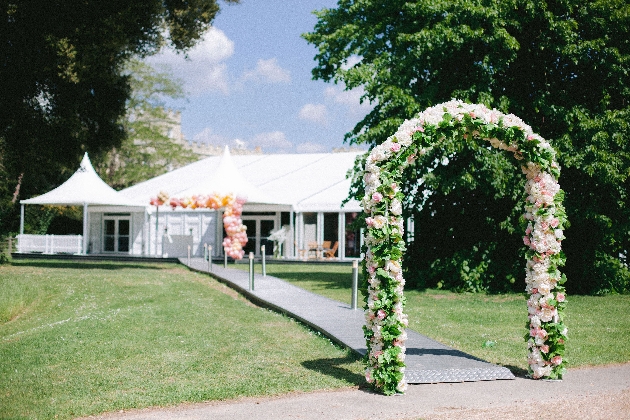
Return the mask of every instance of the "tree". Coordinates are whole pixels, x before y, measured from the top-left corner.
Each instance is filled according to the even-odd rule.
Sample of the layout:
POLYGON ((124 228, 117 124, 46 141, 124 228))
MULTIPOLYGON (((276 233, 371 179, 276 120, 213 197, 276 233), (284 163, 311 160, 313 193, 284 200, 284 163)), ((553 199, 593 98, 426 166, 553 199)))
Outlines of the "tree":
MULTIPOLYGON (((551 1, 514 0, 510 1, 340 0, 337 8, 317 12, 318 22, 313 31, 303 36, 319 48, 313 78, 344 84, 348 89, 363 87, 365 100, 373 101, 375 108, 346 135, 347 142, 377 145, 394 133, 403 120, 430 106, 455 98, 483 104, 520 117, 557 148, 563 170, 560 183, 566 193, 565 203, 571 225, 563 245, 567 258, 568 290, 574 293, 622 292, 630 290, 628 251, 630 247, 630 154, 628 117, 630 113, 630 4, 624 1, 606 0, 578 2, 569 0, 551 1)), ((408 275, 419 274, 419 284, 451 286, 500 290, 510 287, 512 278, 524 278, 520 264, 506 264, 505 256, 519 247, 521 232, 512 228, 520 211, 515 194, 520 194, 519 178, 501 157, 479 147, 455 143, 420 160, 410 174, 406 192, 420 191, 407 205, 407 212, 416 214, 416 240, 407 256, 408 275), (424 188, 417 189, 417 176, 422 180, 424 188)), ((361 196, 361 187, 355 183, 354 193, 361 196)))
MULTIPOLYGON (((169 0, 108 1, 86 0, 52 1, 37 0, 28 2, 6 1, 0 4, 0 103, 0 159, 2 203, 0 233, 16 231, 18 205, 11 204, 14 193, 19 191, 18 199, 42 193, 57 185, 72 173, 83 152, 88 151, 95 157, 119 146, 125 134, 120 118, 125 112, 125 105, 130 93, 130 76, 124 73, 124 65, 130 57, 151 55, 167 44, 180 51, 185 51, 195 43, 209 26, 218 10, 217 0, 189 0, 185 2, 169 0)), ((224 0, 233 4, 239 0, 224 0)))
POLYGON ((173 141, 169 134, 177 122, 174 113, 165 109, 164 101, 165 97, 178 98, 183 96, 182 82, 174 79, 168 71, 158 71, 145 62, 133 58, 128 64, 126 71, 130 78, 131 93, 122 123, 126 136, 121 145, 110 150, 101 161, 96 164, 97 173, 112 187, 122 189, 197 160, 197 156, 179 143, 173 141))

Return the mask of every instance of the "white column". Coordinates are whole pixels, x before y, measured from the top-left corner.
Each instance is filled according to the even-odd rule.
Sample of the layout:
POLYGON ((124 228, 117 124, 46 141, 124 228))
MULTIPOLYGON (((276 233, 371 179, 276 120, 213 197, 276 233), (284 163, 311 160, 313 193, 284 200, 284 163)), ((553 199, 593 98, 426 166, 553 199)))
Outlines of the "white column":
POLYGON ((159 221, 159 206, 156 206, 156 212, 155 217, 156 221, 155 222, 155 244, 154 249, 155 247, 155 253, 154 251, 155 256, 158 256, 158 249, 159 221))
POLYGON ((304 229, 303 220, 303 214, 300 212, 296 213, 295 240, 296 258, 300 257, 299 253, 299 249, 303 248, 303 227, 304 229))
POLYGON ((84 202, 83 207, 83 255, 87 254, 88 236, 89 223, 88 216, 89 215, 88 210, 88 204, 84 202))
POLYGON ((323 242, 324 234, 324 213, 322 212, 318 212, 317 215, 317 222, 316 239, 318 244, 320 244, 323 242))
POLYGON ((339 212, 338 223, 338 239, 339 245, 338 249, 337 254, 340 260, 345 259, 345 212, 339 212))
POLYGON ((23 204, 21 204, 20 219, 20 235, 24 234, 24 221, 25 209, 25 205, 23 204))
POLYGON ((297 253, 295 243, 296 245, 295 237, 294 214, 293 209, 291 209, 290 214, 290 234, 288 240, 291 239, 291 244, 287 243, 287 257, 292 258, 290 257, 295 257, 297 253))
POLYGON ((217 256, 222 256, 225 252, 222 245, 223 241, 223 225, 222 221, 223 217, 223 212, 219 210, 216 210, 216 231, 215 235, 216 243, 216 247, 217 256))
POLYGON ((143 256, 147 255, 148 253, 148 249, 147 236, 146 231, 147 233, 148 215, 147 209, 145 206, 144 211, 144 216, 142 228, 142 243, 141 247, 142 251, 141 251, 143 256))

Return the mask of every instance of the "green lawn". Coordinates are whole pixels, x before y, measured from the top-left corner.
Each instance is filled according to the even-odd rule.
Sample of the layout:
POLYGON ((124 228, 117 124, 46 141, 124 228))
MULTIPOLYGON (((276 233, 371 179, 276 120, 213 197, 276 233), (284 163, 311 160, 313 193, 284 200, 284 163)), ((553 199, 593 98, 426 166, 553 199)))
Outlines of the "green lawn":
MULTIPOLYGON (((71 418, 115 410, 195 402, 362 385, 362 365, 356 356, 284 316, 254 306, 232 290, 202 274, 194 273, 177 265, 120 263, 81 263, 42 261, 17 261, 0 267, 0 418, 71 418)), ((472 295, 431 290, 406 292, 411 328, 444 343, 519 372, 526 368, 524 340, 526 312, 525 299, 520 295, 472 295)), ((630 354, 630 295, 601 297, 571 296, 566 318, 570 331, 567 355, 571 367, 629 362, 630 354)), ((268 273, 330 298, 350 303, 351 265, 268 264, 268 273)), ((235 267, 248 269, 244 263, 235 267)))
POLYGON ((50 261, 16 261, 11 265, 0 266, 0 418, 70 418, 129 408, 174 405, 186 401, 195 402, 353 386, 363 383, 362 366, 357 357, 286 317, 252 305, 230 289, 202 274, 194 273, 179 265, 54 262, 50 261))
MULTIPOLYGON (((483 294, 459 294, 447 291, 431 290, 422 291, 410 290, 406 292, 407 301, 406 312, 409 316, 410 328, 436 340, 488 361, 510 367, 515 373, 524 372, 527 367, 526 358, 526 347, 523 337, 526 332, 527 310, 525 296, 520 294, 489 295, 483 294)), ((630 362, 630 295, 611 295, 607 296, 570 296, 566 316, 569 333, 566 357, 571 367, 630 362)), ((286 280, 296 285, 336 300, 349 303, 351 298, 351 276, 352 270, 350 265, 316 264, 267 264, 267 273, 286 280)), ((237 268, 248 269, 247 265, 237 264, 237 268)), ((260 264, 256 268, 260 273, 260 264)))

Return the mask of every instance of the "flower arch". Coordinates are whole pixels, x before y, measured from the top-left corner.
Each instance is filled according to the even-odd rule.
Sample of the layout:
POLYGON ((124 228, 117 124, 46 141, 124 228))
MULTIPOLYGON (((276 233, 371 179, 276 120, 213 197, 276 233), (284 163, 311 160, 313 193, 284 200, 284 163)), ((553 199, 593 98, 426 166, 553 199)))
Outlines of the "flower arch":
POLYGON ((407 316, 403 313, 405 301, 402 256, 405 250, 402 210, 403 194, 400 190, 404 168, 413 163, 416 157, 439 145, 441 140, 447 138, 458 138, 463 141, 486 140, 494 147, 512 153, 526 177, 524 213, 521 220, 526 248, 526 285, 529 331, 526 336, 530 377, 561 379, 565 369, 564 352, 567 329, 563 322, 563 311, 566 305, 564 282, 567 278, 558 269, 566 263, 560 242, 564 239, 563 228, 568 221, 562 203, 564 195, 557 181, 561 170, 555 159, 555 151, 548 142, 533 132, 529 126, 513 115, 506 115, 481 105, 453 100, 427 109, 415 118, 405 121, 394 135, 372 150, 367 158, 364 171, 365 194, 362 203, 366 216, 366 222, 364 272, 365 319, 364 334, 367 342, 366 379, 375 389, 389 395, 405 391, 404 369, 407 316))
POLYGON ((210 208, 216 210, 220 208, 225 208, 223 215, 223 222, 227 235, 222 244, 227 255, 236 260, 241 260, 244 256, 244 247, 248 240, 246 232, 246 226, 243 225, 241 217, 245 200, 232 194, 193 195, 192 197, 176 198, 169 198, 168 194, 161 192, 157 197, 152 198, 150 202, 151 205, 161 206, 167 202, 174 209, 178 207, 195 209, 198 208, 210 208))

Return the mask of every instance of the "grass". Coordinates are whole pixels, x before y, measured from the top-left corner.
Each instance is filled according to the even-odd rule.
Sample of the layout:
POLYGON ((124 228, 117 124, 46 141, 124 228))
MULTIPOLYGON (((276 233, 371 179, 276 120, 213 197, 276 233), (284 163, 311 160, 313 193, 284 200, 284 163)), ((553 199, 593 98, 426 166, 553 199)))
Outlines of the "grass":
MULTIPOLYGON (((409 290, 405 292, 407 300, 406 312, 409 316, 410 328, 429 337, 487 361, 509 367, 516 373, 523 373, 527 367, 525 343, 523 337, 526 332, 527 309, 524 295, 518 294, 489 295, 483 294, 460 294, 439 290, 409 290)), ((565 320, 570 330, 566 356, 570 368, 630 362, 630 295, 610 295, 606 296, 570 296, 565 320)), ((311 291, 339 301, 349 303, 351 294, 351 265, 315 264, 267 264, 267 273, 283 279, 311 291)), ((237 264, 237 268, 248 269, 247 265, 237 264)))
MULTIPOLYGON (((266 270, 267 274, 280 278, 300 287, 331 299, 346 303, 350 306, 352 295, 352 267, 350 263, 346 264, 307 263, 301 264, 277 264, 272 263, 266 265, 266 270)), ((247 263, 241 262, 237 264, 229 264, 227 268, 235 268, 248 271, 250 266, 247 263)), ((255 265, 255 273, 262 273, 262 269, 261 265, 258 261, 255 265)), ((362 295, 359 293, 359 306, 362 306, 362 295)))
POLYGON ((204 275, 191 272, 178 265, 55 262, 47 261, 18 261, 0 268, 0 418, 70 418, 123 409, 174 405, 184 402, 196 402, 354 386, 362 382, 362 366, 355 355, 286 317, 252 305, 230 289, 204 275))

